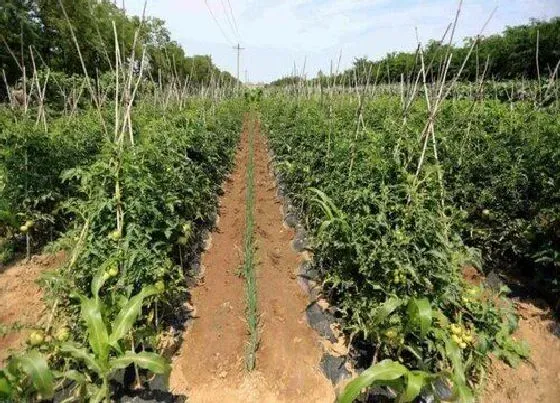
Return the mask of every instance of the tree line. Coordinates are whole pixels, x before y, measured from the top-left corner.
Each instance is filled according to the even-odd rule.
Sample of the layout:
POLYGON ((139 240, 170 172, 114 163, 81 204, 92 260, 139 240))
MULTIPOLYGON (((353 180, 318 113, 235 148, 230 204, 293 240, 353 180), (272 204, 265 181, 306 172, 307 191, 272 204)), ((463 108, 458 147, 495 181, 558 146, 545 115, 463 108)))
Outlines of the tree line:
POLYGON ((28 75, 32 74, 34 67, 38 70, 47 68, 51 71, 62 73, 67 76, 82 75, 84 66, 91 77, 97 77, 114 69, 116 51, 125 60, 134 50, 137 60, 145 48, 145 75, 157 82, 164 82, 175 78, 183 81, 187 79, 191 85, 200 86, 212 79, 228 82, 236 82, 229 72, 219 71, 209 55, 187 56, 181 46, 173 40, 163 20, 151 17, 130 16, 122 9, 108 0, 3 0, 0 10, 0 65, 4 83, 0 87, 0 97, 6 97, 6 85, 13 86, 22 78, 24 69, 28 75), (79 43, 79 54, 75 42, 79 43), (117 37, 118 49, 115 45, 117 37))
MULTIPOLYGON (((495 80, 530 79, 546 79, 552 75, 560 60, 560 16, 547 21, 531 20, 527 24, 508 27, 501 33, 482 37, 466 37, 462 45, 451 45, 444 41, 430 40, 422 50, 427 72, 427 80, 431 81, 440 76, 440 72, 444 67, 441 63, 446 53, 452 51, 453 53, 447 76, 452 77, 460 70, 466 57, 471 53, 461 73, 461 79, 472 81, 482 77, 495 80)), ((375 83, 396 83, 401 81, 401 74, 410 81, 415 79, 418 72, 421 68, 421 57, 420 48, 410 52, 393 52, 378 60, 371 60, 366 57, 356 58, 351 68, 333 77, 320 71, 314 81, 327 85, 329 81, 351 86, 356 84, 375 83)), ((302 80, 296 77, 286 77, 270 84, 279 86, 302 80)))

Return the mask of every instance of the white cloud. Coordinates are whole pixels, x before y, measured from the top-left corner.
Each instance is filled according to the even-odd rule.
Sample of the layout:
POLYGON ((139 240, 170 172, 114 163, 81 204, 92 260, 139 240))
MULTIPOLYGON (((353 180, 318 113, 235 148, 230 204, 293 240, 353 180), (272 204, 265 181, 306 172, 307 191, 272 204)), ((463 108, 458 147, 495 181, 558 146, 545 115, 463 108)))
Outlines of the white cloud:
MULTIPOLYGON (((235 73, 235 54, 230 45, 239 41, 246 50, 242 52, 242 70, 248 69, 250 80, 272 80, 292 71, 294 62, 301 68, 306 60, 306 71, 313 75, 320 69, 328 72, 332 59, 336 63, 340 51, 343 55, 343 67, 347 67, 356 56, 382 57, 386 52, 413 49, 416 43, 415 27, 422 41, 439 38, 454 17, 457 2, 448 0, 308 0, 229 0, 239 29, 239 38, 225 15, 229 12, 228 0, 208 0, 208 5, 227 37, 222 34, 203 0, 148 0, 147 14, 162 18, 166 21, 174 39, 183 45, 188 53, 211 53, 217 65, 235 73)), ((476 35, 494 7, 499 6, 487 29, 486 34, 500 32, 507 26, 525 23, 531 18, 548 18, 560 14, 560 1, 554 0, 465 0, 463 6, 456 37, 459 42, 466 36, 476 35)), ((140 14, 145 0, 126 0, 126 6, 129 13, 140 14)))

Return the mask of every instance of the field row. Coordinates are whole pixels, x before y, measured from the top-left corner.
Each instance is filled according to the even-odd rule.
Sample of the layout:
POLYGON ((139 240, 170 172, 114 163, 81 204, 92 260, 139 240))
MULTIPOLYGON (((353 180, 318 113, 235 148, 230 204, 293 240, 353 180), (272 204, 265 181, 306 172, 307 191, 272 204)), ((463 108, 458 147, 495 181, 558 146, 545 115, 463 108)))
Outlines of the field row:
POLYGON ((416 100, 404 114, 398 97, 375 98, 360 105, 356 97, 300 99, 278 95, 263 102, 263 116, 276 157, 275 165, 299 216, 312 231, 315 266, 322 273, 326 295, 339 310, 346 330, 354 342, 362 341, 371 347, 367 361, 395 360, 383 363, 391 378, 383 379, 383 370, 368 372, 355 384, 354 397, 372 380, 384 385, 388 380, 407 400, 426 388, 445 401, 451 396, 469 401, 473 388, 482 381, 491 351, 514 366, 529 353, 526 345, 510 337, 518 323, 502 285, 486 286, 481 271, 525 268, 536 279, 535 284, 543 293, 558 281, 560 200, 558 191, 559 135, 560 120, 554 110, 537 110, 529 103, 505 104, 498 101, 444 101, 434 135, 422 134, 426 123, 426 103, 416 100), (447 377, 454 386, 450 391, 435 380, 447 377))
POLYGON ((77 116, 56 118, 49 121, 47 129, 15 111, 3 109, 0 139, 2 143, 2 227, 3 257, 6 261, 26 249, 28 255, 46 245, 50 248, 67 250, 67 263, 58 270, 42 277, 49 317, 30 334, 28 351, 22 355, 16 354, 0 374, 1 395, 14 400, 26 400, 38 392, 41 398, 53 397, 55 380, 71 381, 70 394, 81 399, 106 400, 113 392, 108 384, 116 372, 127 367, 144 368, 156 373, 169 372, 169 364, 160 354, 162 336, 177 319, 179 309, 186 297, 185 277, 191 270, 191 259, 199 250, 202 230, 214 224, 217 212, 217 196, 223 180, 231 167, 241 125, 243 102, 225 101, 219 105, 203 100, 194 100, 185 107, 164 109, 146 103, 135 107, 133 124, 125 119, 115 125, 112 109, 104 110, 101 122, 97 111, 85 111, 77 116), (107 127, 117 127, 109 133, 107 127))

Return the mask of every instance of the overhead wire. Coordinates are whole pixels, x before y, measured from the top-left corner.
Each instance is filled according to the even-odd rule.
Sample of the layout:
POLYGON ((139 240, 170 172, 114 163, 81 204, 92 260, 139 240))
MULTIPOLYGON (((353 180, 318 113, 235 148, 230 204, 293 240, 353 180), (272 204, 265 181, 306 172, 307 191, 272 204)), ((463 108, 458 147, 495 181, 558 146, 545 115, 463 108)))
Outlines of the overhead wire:
POLYGON ((239 27, 236 20, 235 15, 232 8, 230 0, 227 0, 227 1, 231 15, 236 31, 238 35, 238 37, 242 37, 241 36, 239 32, 239 27))
POLYGON ((218 27, 223 36, 230 45, 233 46, 233 43, 222 27, 212 11, 208 3, 208 0, 204 0, 204 2, 212 18, 218 27))
POLYGON ((240 43, 242 41, 241 40, 238 28, 230 1, 228 0, 227 0, 228 4, 227 8, 224 0, 220 0, 221 2, 222 8, 226 16, 228 22, 232 31, 237 38, 240 43))
POLYGON ((239 43, 240 41, 234 27, 229 14, 228 10, 227 10, 225 5, 224 0, 220 0, 221 5, 224 15, 225 13, 225 18, 227 22, 232 33, 237 40, 239 43))

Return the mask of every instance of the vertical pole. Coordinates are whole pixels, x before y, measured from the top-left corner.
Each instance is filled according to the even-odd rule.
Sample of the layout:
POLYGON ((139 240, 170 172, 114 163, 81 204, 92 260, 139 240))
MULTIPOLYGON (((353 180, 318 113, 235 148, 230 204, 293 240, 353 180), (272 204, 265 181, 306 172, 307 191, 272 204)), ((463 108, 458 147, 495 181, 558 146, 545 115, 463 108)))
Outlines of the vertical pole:
POLYGON ((239 43, 235 46, 232 48, 237 51, 237 81, 238 79, 237 86, 239 90, 240 82, 240 54, 241 50, 244 50, 244 48, 241 48, 239 43))
MULTIPOLYGON (((239 82, 240 78, 240 46, 238 42, 237 47, 237 79, 239 82)), ((238 84, 239 86, 239 83, 238 84)))

